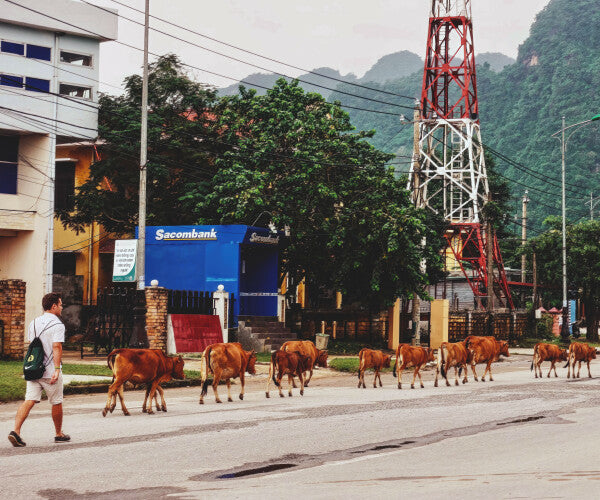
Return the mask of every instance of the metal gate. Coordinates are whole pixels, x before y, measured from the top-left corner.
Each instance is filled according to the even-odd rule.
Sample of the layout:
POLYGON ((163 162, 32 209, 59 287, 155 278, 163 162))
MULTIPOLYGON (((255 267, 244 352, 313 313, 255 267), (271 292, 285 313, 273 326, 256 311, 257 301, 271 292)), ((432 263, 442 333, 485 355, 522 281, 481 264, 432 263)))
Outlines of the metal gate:
MULTIPOLYGON (((145 334, 145 317, 146 311, 145 294, 144 290, 139 291, 132 287, 111 287, 98 290, 96 311, 88 321, 84 341, 93 342, 93 353, 97 356, 102 349, 108 354, 115 348, 132 347, 146 347, 147 341, 145 334)), ((84 355, 82 341, 81 350, 81 357, 84 355)))

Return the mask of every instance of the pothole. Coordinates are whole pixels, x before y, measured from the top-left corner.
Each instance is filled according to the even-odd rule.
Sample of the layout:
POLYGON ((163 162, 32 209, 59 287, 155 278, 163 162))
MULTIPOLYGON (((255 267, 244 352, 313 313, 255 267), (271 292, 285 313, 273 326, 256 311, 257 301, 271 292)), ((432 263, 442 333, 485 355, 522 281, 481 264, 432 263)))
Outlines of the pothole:
POLYGON ((273 464, 266 466, 243 470, 231 473, 222 474, 217 476, 217 479, 227 479, 238 478, 247 476, 267 473, 279 470, 287 469, 298 466, 297 464, 283 463, 278 464, 273 464))
POLYGON ((495 425, 499 426, 512 424, 529 422, 539 420, 545 418, 545 416, 533 416, 529 417, 513 420, 506 422, 500 422, 495 425))

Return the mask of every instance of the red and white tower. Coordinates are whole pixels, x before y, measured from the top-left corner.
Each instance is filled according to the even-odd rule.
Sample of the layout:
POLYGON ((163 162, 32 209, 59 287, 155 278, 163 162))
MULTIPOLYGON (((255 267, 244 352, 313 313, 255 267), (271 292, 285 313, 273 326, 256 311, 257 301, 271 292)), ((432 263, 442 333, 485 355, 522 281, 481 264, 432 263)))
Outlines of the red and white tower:
POLYGON ((506 307, 514 308, 495 235, 488 239, 482 229, 482 208, 488 200, 489 190, 480 130, 471 8, 471 0, 431 0, 431 7, 418 130, 418 145, 411 167, 409 186, 417 206, 426 207, 443 214, 451 229, 446 236, 448 243, 447 262, 464 273, 476 297, 488 297, 488 267, 485 250, 490 244, 495 265, 498 271, 494 278, 494 293, 506 307))

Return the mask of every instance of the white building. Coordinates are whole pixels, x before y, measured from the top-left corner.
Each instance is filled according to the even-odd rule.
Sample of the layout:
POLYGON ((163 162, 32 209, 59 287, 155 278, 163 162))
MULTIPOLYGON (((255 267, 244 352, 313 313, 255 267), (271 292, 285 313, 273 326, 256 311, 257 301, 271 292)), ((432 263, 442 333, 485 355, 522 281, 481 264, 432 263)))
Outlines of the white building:
POLYGON ((20 279, 26 282, 26 324, 41 311, 41 297, 52 288, 52 258, 55 179, 60 177, 61 162, 54 161, 56 144, 95 138, 97 134, 98 67, 99 43, 117 39, 117 15, 80 2, 69 0, 53 0, 49 2, 34 0, 0 0, 0 279, 20 279))

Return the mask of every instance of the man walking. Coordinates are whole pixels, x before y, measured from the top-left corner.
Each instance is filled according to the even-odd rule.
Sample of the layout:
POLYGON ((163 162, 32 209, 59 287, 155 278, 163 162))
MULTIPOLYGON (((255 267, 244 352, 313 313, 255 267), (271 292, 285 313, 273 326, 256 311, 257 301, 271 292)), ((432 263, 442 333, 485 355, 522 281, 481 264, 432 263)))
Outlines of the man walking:
POLYGON ((60 318, 63 306, 60 294, 56 293, 48 293, 42 299, 44 314, 34 319, 28 328, 28 339, 30 343, 35 337, 39 337, 44 347, 44 363, 45 369, 41 379, 27 381, 25 400, 18 409, 15 419, 15 427, 7 437, 14 447, 23 447, 27 445, 21 438, 21 427, 35 404, 40 402, 42 390, 44 390, 52 407, 52 417, 55 428, 55 442, 68 442, 71 438, 62 432, 63 410, 62 406, 63 396, 63 383, 61 371, 62 345, 65 339, 65 328, 60 318))

